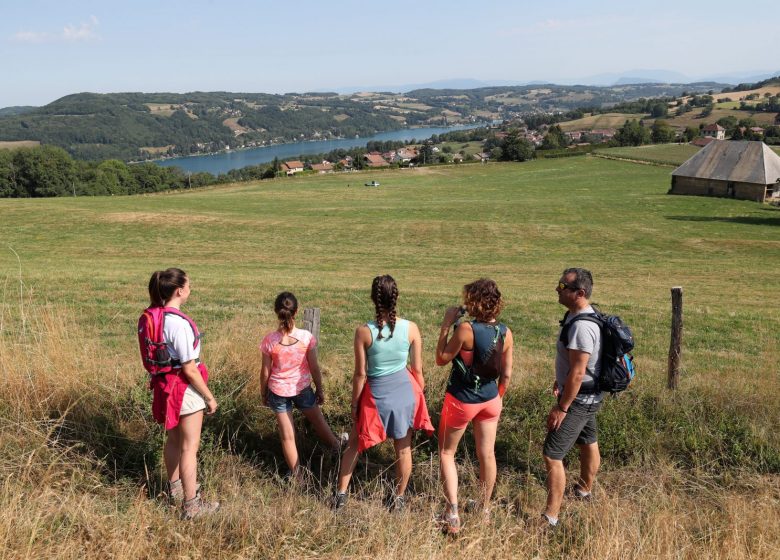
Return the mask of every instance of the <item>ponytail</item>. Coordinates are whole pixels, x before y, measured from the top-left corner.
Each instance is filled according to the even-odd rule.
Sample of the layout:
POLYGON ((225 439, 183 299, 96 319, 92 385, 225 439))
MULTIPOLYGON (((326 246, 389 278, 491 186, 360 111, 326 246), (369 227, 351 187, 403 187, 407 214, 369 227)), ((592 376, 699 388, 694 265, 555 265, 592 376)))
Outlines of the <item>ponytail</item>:
POLYGON ((294 294, 290 292, 282 292, 276 297, 274 305, 274 310, 279 321, 279 328, 283 333, 288 334, 291 332, 294 326, 294 317, 298 308, 298 301, 294 294))
POLYGON ((163 271, 155 271, 152 275, 149 282, 148 288, 150 299, 150 305, 153 307, 164 307, 173 297, 176 290, 185 286, 187 281, 187 275, 183 270, 176 268, 169 268, 163 271))

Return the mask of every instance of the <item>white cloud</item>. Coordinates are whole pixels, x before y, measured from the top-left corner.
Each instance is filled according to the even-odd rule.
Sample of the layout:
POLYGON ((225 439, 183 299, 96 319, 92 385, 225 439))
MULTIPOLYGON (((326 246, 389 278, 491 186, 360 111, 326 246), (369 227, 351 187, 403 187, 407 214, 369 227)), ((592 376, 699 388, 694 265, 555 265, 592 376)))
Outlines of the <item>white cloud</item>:
POLYGON ((20 31, 11 36, 12 41, 23 43, 43 43, 66 42, 78 42, 99 39, 99 36, 96 30, 99 25, 98 17, 92 15, 89 20, 78 25, 67 24, 59 33, 28 31, 20 31))

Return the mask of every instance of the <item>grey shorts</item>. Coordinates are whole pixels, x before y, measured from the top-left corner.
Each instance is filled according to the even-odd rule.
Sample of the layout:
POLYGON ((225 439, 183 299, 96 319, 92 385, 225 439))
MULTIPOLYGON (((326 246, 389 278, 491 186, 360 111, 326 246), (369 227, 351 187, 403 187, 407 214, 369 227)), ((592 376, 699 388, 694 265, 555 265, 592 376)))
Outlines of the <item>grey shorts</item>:
POLYGON ((574 402, 570 408, 558 430, 548 432, 544 444, 543 452, 544 456, 554 460, 561 460, 575 444, 582 445, 591 444, 597 442, 597 427, 596 414, 601 407, 601 403, 585 405, 574 402))

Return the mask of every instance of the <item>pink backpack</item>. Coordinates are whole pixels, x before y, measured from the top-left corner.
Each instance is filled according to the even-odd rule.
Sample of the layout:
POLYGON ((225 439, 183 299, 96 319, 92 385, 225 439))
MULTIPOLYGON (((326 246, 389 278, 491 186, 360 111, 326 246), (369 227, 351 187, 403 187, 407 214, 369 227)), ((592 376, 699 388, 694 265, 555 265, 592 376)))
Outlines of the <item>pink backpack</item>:
POLYGON ((171 358, 164 336, 164 326, 165 316, 169 314, 176 315, 186 320, 193 330, 194 336, 193 349, 198 347, 201 336, 195 323, 187 315, 172 307, 148 307, 140 316, 138 322, 138 338, 142 362, 145 369, 152 375, 164 375, 182 367, 180 362, 171 358))

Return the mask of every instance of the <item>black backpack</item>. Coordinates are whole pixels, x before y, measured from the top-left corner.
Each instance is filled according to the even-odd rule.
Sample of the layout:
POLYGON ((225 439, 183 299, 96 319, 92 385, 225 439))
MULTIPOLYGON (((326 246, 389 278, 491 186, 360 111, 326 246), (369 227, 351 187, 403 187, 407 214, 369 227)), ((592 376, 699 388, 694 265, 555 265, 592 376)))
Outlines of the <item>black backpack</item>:
POLYGON ((604 314, 598 310, 594 313, 577 314, 567 325, 568 311, 561 322, 562 328, 559 340, 566 346, 568 345, 569 330, 574 322, 581 320, 589 321, 598 325, 601 333, 601 369, 596 382, 598 391, 608 392, 614 394, 624 391, 630 384, 636 373, 634 359, 631 353, 634 347, 634 339, 630 328, 617 316, 604 314))
MULTIPOLYGON (((506 334, 506 327, 500 323, 487 324, 495 330, 495 334, 489 346, 484 348, 479 348, 476 342, 477 338, 475 333, 474 340, 474 353, 471 367, 466 367, 459 355, 455 358, 454 363, 461 369, 461 373, 465 379, 475 382, 479 385, 497 380, 501 373, 501 366, 502 356, 504 349, 504 341, 506 334)), ((475 321, 471 321, 473 331, 475 321)))

